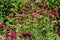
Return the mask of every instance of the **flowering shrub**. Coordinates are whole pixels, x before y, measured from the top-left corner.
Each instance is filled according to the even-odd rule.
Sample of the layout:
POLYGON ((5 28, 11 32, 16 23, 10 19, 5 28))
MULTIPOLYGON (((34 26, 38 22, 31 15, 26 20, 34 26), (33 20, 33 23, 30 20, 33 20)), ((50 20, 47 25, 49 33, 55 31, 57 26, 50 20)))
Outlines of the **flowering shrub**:
POLYGON ((59 6, 60 1, 52 0, 53 1, 44 0, 46 1, 42 0, 21 0, 23 1, 19 0, 0 0, 0 39, 3 40, 59 40, 60 38, 60 13, 59 15, 60 11, 59 13, 60 9, 59 11, 60 6, 60 4, 59 6))

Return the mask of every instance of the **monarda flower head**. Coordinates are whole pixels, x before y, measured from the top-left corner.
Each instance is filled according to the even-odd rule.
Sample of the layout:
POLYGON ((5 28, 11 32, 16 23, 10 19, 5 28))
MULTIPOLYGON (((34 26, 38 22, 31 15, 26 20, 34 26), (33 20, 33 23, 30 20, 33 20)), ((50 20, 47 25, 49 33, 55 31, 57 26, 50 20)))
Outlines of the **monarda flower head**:
POLYGON ((2 37, 4 36, 0 35, 0 39, 4 38, 2 37))
POLYGON ((56 10, 51 10, 51 12, 50 13, 54 15, 58 14, 58 11, 56 10))
POLYGON ((31 2, 27 2, 24 4, 29 5, 31 4, 31 2))
POLYGON ((28 14, 26 15, 31 14, 33 13, 29 11, 25 13, 28 14))
POLYGON ((60 35, 60 27, 59 29, 58 27, 56 35, 57 34, 59 37, 60 35))
POLYGON ((24 36, 22 37, 27 37, 31 38, 32 36, 32 34, 30 33, 24 32, 26 33, 21 34, 24 36))
POLYGON ((10 28, 8 27, 4 28, 7 30, 5 31, 10 31, 10 28))
POLYGON ((8 36, 12 38, 16 38, 16 33, 13 31, 11 31, 8 36))
POLYGON ((41 3, 37 1, 33 3, 36 5, 39 5, 41 3))
POLYGON ((12 40, 12 38, 8 36, 6 39, 7 40, 12 40))
POLYGON ((24 36, 21 34, 19 34, 18 37, 21 38, 24 36))
POLYGON ((23 8, 21 9, 25 11, 30 10, 30 8, 23 8))
POLYGON ((44 2, 43 4, 39 4, 43 7, 48 7, 49 6, 48 2, 44 2))
POLYGON ((41 10, 40 8, 41 12, 45 11, 45 8, 41 8, 41 10))
POLYGON ((42 3, 46 6, 49 6, 49 3, 47 2, 42 3))
POLYGON ((0 28, 4 27, 3 26, 3 24, 0 24, 0 28))

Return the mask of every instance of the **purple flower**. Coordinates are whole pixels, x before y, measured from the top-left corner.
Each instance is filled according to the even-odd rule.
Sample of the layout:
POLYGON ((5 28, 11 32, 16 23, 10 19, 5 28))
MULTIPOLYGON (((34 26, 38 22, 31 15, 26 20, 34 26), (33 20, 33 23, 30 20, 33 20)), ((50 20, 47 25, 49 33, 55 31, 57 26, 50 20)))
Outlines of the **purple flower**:
POLYGON ((7 40, 12 40, 12 38, 8 36, 6 39, 7 40))
POLYGON ((41 3, 37 1, 33 3, 36 5, 39 5, 41 3))
POLYGON ((4 27, 3 26, 3 24, 0 24, 0 28, 4 27))
POLYGON ((26 32, 22 34, 24 36, 22 37, 27 37, 31 38, 32 36, 32 34, 26 32))
POLYGON ((58 11, 57 10, 53 10, 52 9, 51 14, 58 14, 58 11))

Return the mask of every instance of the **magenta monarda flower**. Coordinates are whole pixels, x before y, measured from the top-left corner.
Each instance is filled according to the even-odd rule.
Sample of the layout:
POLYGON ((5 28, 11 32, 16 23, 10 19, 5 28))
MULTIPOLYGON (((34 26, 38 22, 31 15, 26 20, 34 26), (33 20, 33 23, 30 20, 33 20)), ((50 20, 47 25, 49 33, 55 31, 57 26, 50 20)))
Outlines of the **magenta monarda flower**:
POLYGON ((36 2, 38 1, 34 2, 35 5, 39 5, 40 3, 41 2, 36 2))
POLYGON ((18 37, 21 38, 24 36, 21 34, 19 34, 18 37))
POLYGON ((12 38, 8 36, 6 39, 7 40, 12 40, 12 38))
POLYGON ((27 2, 24 4, 29 5, 31 4, 31 2, 27 2))
POLYGON ((45 7, 50 5, 46 2, 43 2, 45 3, 41 4, 42 7, 46 6, 45 7))
POLYGON ((13 18, 13 16, 11 15, 7 16, 10 18, 13 18))
POLYGON ((26 17, 26 14, 21 14, 22 17, 26 17))
POLYGON ((29 23, 34 24, 36 22, 33 20, 28 20, 29 23))
POLYGON ((25 2, 23 5, 22 3, 22 6, 26 6, 25 2))
POLYGON ((56 34, 59 36, 60 36, 60 28, 56 29, 58 30, 56 34))
POLYGON ((38 10, 33 10, 33 13, 38 13, 38 10))
POLYGON ((32 36, 32 34, 30 33, 24 32, 26 33, 21 34, 24 36, 22 37, 27 37, 31 38, 32 36))
POLYGON ((3 38, 0 34, 0 39, 2 39, 3 38))
POLYGON ((8 27, 4 28, 8 31, 11 29, 8 27))
POLYGON ((57 35, 60 36, 60 31, 59 32, 58 30, 57 35))
POLYGON ((41 8, 41 10, 40 8, 41 12, 45 11, 45 8, 41 8))
POLYGON ((56 10, 52 10, 51 13, 52 14, 56 15, 57 13, 58 15, 58 11, 56 10))
POLYGON ((22 8, 22 10, 28 10, 26 8, 22 8))
POLYGON ((12 38, 16 38, 16 33, 13 31, 11 31, 8 36, 12 38))
POLYGON ((4 27, 3 26, 3 24, 0 24, 0 28, 4 27))
POLYGON ((44 4, 43 2, 44 6, 49 6, 48 2, 44 2, 44 4))
POLYGON ((30 10, 30 8, 22 8, 22 10, 30 10))
POLYGON ((25 13, 28 14, 26 15, 31 14, 33 13, 29 11, 25 13))

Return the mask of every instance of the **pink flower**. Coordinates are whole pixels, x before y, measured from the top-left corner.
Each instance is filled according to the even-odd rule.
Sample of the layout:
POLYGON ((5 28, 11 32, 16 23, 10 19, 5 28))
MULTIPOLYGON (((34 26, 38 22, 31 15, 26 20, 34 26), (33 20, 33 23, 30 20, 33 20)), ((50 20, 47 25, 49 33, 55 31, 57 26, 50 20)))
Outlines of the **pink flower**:
POLYGON ((60 30, 60 28, 56 29, 59 30, 60 30))
POLYGON ((34 24, 36 22, 33 20, 28 20, 28 22, 34 24))
POLYGON ((39 14, 36 14, 35 17, 39 19, 39 18, 43 18, 43 16, 39 14))
POLYGON ((22 8, 22 10, 30 10, 30 8, 22 8))
POLYGON ((45 11, 45 8, 41 8, 41 12, 45 11))
POLYGON ((33 35, 29 33, 26 32, 22 34, 24 36, 22 37, 27 37, 31 38, 33 35))
POLYGON ((26 15, 31 14, 33 13, 29 11, 25 13, 28 14, 26 15))
POLYGON ((4 28, 8 31, 10 31, 10 28, 8 27, 4 28))
POLYGON ((18 37, 21 38, 24 36, 21 34, 19 34, 18 37))
POLYGON ((26 17, 26 14, 22 14, 19 16, 26 17))
POLYGON ((59 32, 58 30, 57 35, 60 36, 60 31, 59 32))
POLYGON ((0 39, 2 39, 3 38, 0 34, 0 39))
POLYGON ((6 39, 7 40, 12 40, 12 38, 8 36, 6 39))
POLYGON ((3 24, 0 24, 0 28, 4 27, 3 26, 3 24))
POLYGON ((16 33, 13 31, 11 31, 8 36, 12 38, 16 38, 16 33))
POLYGON ((43 4, 40 4, 42 7, 46 5, 43 4))
POLYGON ((22 8, 22 10, 28 10, 26 8, 22 8))
POLYGON ((36 10, 33 10, 33 13, 38 13, 40 11, 36 10))
POLYGON ((11 15, 8 16, 10 19, 14 17, 11 15))
POLYGON ((26 4, 22 4, 22 6, 26 6, 26 4))
POLYGON ((24 4, 30 5, 31 3, 32 2, 27 2, 24 4))
POLYGON ((58 12, 57 10, 52 10, 50 13, 55 15, 59 13, 58 12))
POLYGON ((41 2, 36 2, 38 1, 34 2, 35 5, 39 5, 40 3, 41 2))
POLYGON ((49 6, 48 2, 46 2, 42 3, 46 6, 49 6))
POLYGON ((50 5, 46 2, 45 2, 42 4, 40 5, 44 7, 45 5, 45 7, 50 5))
POLYGON ((60 28, 56 29, 58 30, 56 34, 59 36, 60 36, 60 28))

